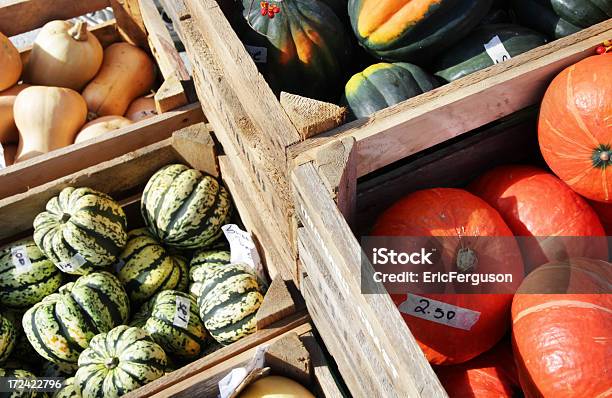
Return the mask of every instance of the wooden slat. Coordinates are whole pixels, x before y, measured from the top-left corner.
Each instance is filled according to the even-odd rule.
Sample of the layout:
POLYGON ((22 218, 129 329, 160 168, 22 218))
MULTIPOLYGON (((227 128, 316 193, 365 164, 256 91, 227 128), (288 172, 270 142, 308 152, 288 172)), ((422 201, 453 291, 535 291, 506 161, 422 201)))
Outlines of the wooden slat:
POLYGON ((176 111, 172 111, 134 124, 99 137, 50 152, 12 166, 0 171, 0 198, 6 198, 53 180, 116 157, 171 136, 172 132, 195 123, 203 121, 203 115, 198 104, 193 104, 176 111))
MULTIPOLYGON (((292 330, 309 322, 309 316, 304 312, 300 312, 277 323, 266 329, 259 331, 192 363, 181 368, 126 395, 127 398, 146 397, 167 397, 176 394, 196 391, 202 392, 211 386, 215 386, 219 381, 212 378, 215 371, 207 372, 207 370, 216 367, 228 370, 241 365, 236 363, 236 357, 243 358, 239 355, 263 343, 274 341, 292 330)), ((305 330, 310 330, 309 325, 305 330)))
POLYGON ((311 163, 307 163, 298 167, 292 174, 292 181, 296 198, 296 209, 306 232, 312 242, 310 246, 320 252, 321 262, 310 269, 304 263, 304 270, 313 281, 317 294, 326 298, 327 312, 333 317, 346 316, 346 322, 338 321, 338 329, 343 325, 349 325, 351 330, 344 333, 344 339, 349 338, 348 333, 359 336, 359 344, 350 344, 350 352, 370 367, 372 374, 378 375, 365 387, 373 392, 368 396, 400 396, 446 397, 445 393, 415 340, 383 286, 373 282, 372 275, 374 271, 371 266, 362 266, 361 249, 353 234, 311 163), (362 294, 361 286, 366 287, 371 294, 362 294))
POLYGON ((145 26, 141 15, 138 0, 108 0, 113 10, 119 31, 124 40, 129 43, 135 45, 144 49, 148 49, 148 44, 145 26))
POLYGON ((254 203, 267 207, 272 216, 269 222, 270 235, 291 258, 296 252, 293 245, 295 241, 291 234, 295 233, 292 201, 286 171, 276 158, 269 156, 269 145, 261 140, 251 132, 255 129, 248 115, 227 83, 227 79, 222 68, 215 63, 213 55, 199 31, 194 25, 194 21, 184 7, 181 0, 176 2, 164 1, 165 5, 174 19, 175 25, 181 34, 193 67, 193 75, 199 97, 203 99, 202 104, 204 111, 214 128, 216 136, 226 150, 233 153, 231 160, 241 172, 255 183, 257 199, 254 203), (251 147, 246 147, 242 139, 246 135, 254 143, 251 147))
POLYGON ((308 332, 301 336, 302 343, 303 343, 310 354, 315 380, 318 385, 318 395, 327 398, 346 398, 348 396, 340 385, 331 367, 328 359, 322 349, 316 337, 313 332, 308 332))
POLYGON ((292 149, 291 153, 298 154, 316 147, 332 139, 353 136, 357 141, 357 175, 362 176, 410 155, 479 127, 531 105, 539 103, 546 88, 553 77, 566 67, 594 53, 594 48, 605 40, 612 38, 612 19, 582 31, 532 50, 507 61, 470 75, 437 89, 376 113, 367 119, 359 120, 323 134, 292 149))
POLYGON ((9 0, 0 1, 0 31, 7 36, 13 36, 40 28, 49 21, 56 20, 66 20, 105 8, 109 6, 109 0, 9 0))
POLYGON ((190 76, 184 63, 175 47, 169 32, 153 0, 139 0, 140 12, 147 31, 149 46, 153 55, 156 59, 161 73, 164 78, 164 82, 156 94, 155 98, 158 112, 162 113, 170 109, 175 109, 188 103, 188 98, 183 86, 182 82, 190 80, 190 76))

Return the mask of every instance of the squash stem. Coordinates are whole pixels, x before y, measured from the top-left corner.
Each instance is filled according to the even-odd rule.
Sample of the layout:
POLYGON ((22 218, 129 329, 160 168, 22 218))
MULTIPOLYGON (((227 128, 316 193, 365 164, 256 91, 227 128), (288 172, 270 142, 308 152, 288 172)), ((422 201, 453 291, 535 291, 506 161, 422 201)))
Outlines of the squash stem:
POLYGON ((61 222, 64 223, 65 223, 70 219, 71 215, 68 213, 63 213, 61 218, 61 222))
POLYGON ((111 358, 107 358, 104 365, 106 366, 106 368, 110 370, 116 368, 119 363, 119 359, 117 357, 113 357, 111 358))
POLYGON ((80 41, 86 41, 87 39, 88 32, 87 25, 85 22, 79 20, 75 24, 68 32, 75 40, 80 41))

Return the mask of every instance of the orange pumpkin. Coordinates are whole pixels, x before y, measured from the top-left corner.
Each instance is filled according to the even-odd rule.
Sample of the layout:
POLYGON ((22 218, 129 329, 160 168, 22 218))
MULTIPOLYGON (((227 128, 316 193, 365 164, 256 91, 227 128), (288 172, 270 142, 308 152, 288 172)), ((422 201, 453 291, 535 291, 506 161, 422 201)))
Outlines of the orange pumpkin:
POLYGON ((610 395, 610 376, 612 372, 611 349, 612 345, 612 297, 609 283, 612 279, 612 264, 604 261, 579 258, 559 263, 551 263, 541 266, 526 278, 514 298, 512 306, 512 323, 514 354, 518 366, 520 383, 527 397, 573 398, 578 397, 602 397, 610 395))
POLYGON ((595 201, 589 201, 590 205, 597 214, 606 232, 607 236, 612 236, 612 203, 607 203, 595 201))
POLYGON ((580 256, 607 259, 608 252, 607 241, 604 237, 605 233, 597 215, 584 199, 577 194, 553 174, 532 166, 512 165, 498 167, 486 173, 471 184, 470 191, 483 199, 498 211, 515 235, 525 237, 533 237, 533 239, 519 239, 526 267, 530 270, 546 262, 580 256), (573 237, 603 237, 601 238, 575 238, 573 237))
POLYGON ((555 78, 546 91, 541 107, 538 127, 539 145, 544 158, 552 171, 570 186, 573 190, 590 199, 609 202, 612 200, 612 53, 589 57, 565 69, 555 78))
MULTIPOLYGON (((371 234, 375 236, 433 237, 440 247, 440 262, 436 263, 442 272, 476 273, 510 273, 514 275, 512 288, 517 288, 524 270, 520 251, 511 231, 497 212, 483 200, 464 190, 445 188, 439 188, 415 192, 400 200, 379 217, 371 234), (476 260, 471 267, 458 267, 466 252, 476 260), (505 237, 497 239, 483 239, 478 236, 491 237, 505 237)), ((407 298, 407 294, 391 294, 392 298, 402 313, 404 319, 430 362, 434 364, 455 364, 465 362, 492 348, 503 337, 509 322, 509 312, 512 299, 512 294, 422 294, 432 299, 479 313, 477 321, 465 329, 421 318, 402 310, 402 304, 407 298)), ((478 292, 486 293, 492 291, 484 288, 478 292)))
POLYGON ((511 347, 508 340, 504 339, 494 348, 463 364, 447 366, 440 366, 433 368, 450 398, 468 397, 479 398, 512 398, 520 395, 520 388, 517 371, 511 347))

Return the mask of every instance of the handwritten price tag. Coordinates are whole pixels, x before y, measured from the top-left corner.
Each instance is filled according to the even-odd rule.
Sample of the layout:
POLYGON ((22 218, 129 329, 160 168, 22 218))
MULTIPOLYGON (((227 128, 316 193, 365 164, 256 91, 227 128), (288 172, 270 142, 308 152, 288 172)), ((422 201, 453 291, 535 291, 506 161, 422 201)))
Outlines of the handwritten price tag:
POLYGON ((263 346, 258 346, 254 356, 246 367, 236 368, 234 369, 222 379, 218 383, 220 393, 219 398, 227 398, 231 397, 240 385, 253 370, 263 368, 265 364, 265 354, 269 346, 268 344, 263 346))
POLYGON ((70 273, 76 271, 84 265, 87 261, 80 253, 76 253, 68 262, 61 262, 57 264, 58 268, 64 272, 70 273))
POLYGON ((176 302, 175 313, 173 323, 173 325, 186 329, 188 325, 190 316, 190 307, 191 303, 189 299, 181 296, 175 296, 176 302))
POLYGON ((505 48, 499 37, 500 36, 495 35, 489 42, 484 44, 485 49, 487 53, 495 65, 496 64, 509 60, 511 57, 507 50, 505 48))
POLYGON ((250 265, 258 274, 263 282, 265 280, 265 275, 262 263, 255 244, 250 233, 242 230, 236 224, 226 224, 222 229, 230 245, 230 263, 235 264, 240 263, 250 265))
POLYGON ((250 55, 255 63, 267 63, 267 51, 268 51, 266 47, 261 47, 255 46, 245 45, 245 47, 247 51, 250 55))
POLYGON ((470 330, 478 320, 480 316, 480 312, 475 311, 428 298, 408 293, 406 301, 400 304, 399 309, 402 313, 463 330, 470 330))
POLYGON ((32 270, 32 264, 29 257, 27 253, 27 249, 25 245, 18 246, 11 247, 12 262, 15 267, 16 274, 22 274, 28 272, 32 270))

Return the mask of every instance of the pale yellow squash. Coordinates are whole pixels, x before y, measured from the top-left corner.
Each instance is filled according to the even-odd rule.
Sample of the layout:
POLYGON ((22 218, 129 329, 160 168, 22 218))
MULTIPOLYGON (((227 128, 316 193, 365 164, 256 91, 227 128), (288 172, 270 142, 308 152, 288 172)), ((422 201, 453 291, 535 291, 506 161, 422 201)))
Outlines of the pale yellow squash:
POLYGON ((4 91, 0 92, 0 144, 16 143, 18 142, 19 136, 17 128, 14 121, 13 110, 14 103, 16 98, 19 93, 30 85, 25 84, 19 84, 21 85, 16 85, 4 91))
POLYGON ((0 91, 3 91, 13 86, 19 81, 22 71, 23 66, 19 52, 9 39, 5 35, 0 32, 0 91))
POLYGON ((264 377, 247 386, 238 396, 238 398, 316 398, 313 394, 300 384, 288 378, 280 376, 270 376, 264 377))
POLYGON ((33 86, 24 90, 17 96, 14 106, 14 116, 16 125, 19 131, 19 145, 15 162, 23 161, 58 148, 64 147, 73 143, 76 135, 86 121, 87 113, 87 106, 81 95, 72 89, 55 87, 33 86))
POLYGON ((158 114, 153 94, 135 99, 130 105, 125 115, 129 119, 135 122, 153 117, 158 114))
POLYGON ((65 87, 80 91, 95 77, 101 67, 103 58, 103 48, 94 34, 88 32, 86 23, 80 20, 74 24, 66 21, 55 20, 46 24, 39 33, 36 38, 24 72, 24 81, 31 84, 49 86, 65 87))
POLYGON ((83 97, 87 103, 90 114, 89 119, 101 116, 115 115, 120 116, 125 114, 131 102, 138 97, 143 95, 150 91, 155 79, 155 65, 149 56, 141 49, 127 43, 116 43, 111 45, 104 50, 104 58, 102 66, 98 74, 86 87, 83 92, 83 97))
POLYGON ((86 124, 77 135, 74 142, 75 144, 97 137, 133 124, 131 120, 121 116, 105 116, 96 119, 86 124))

